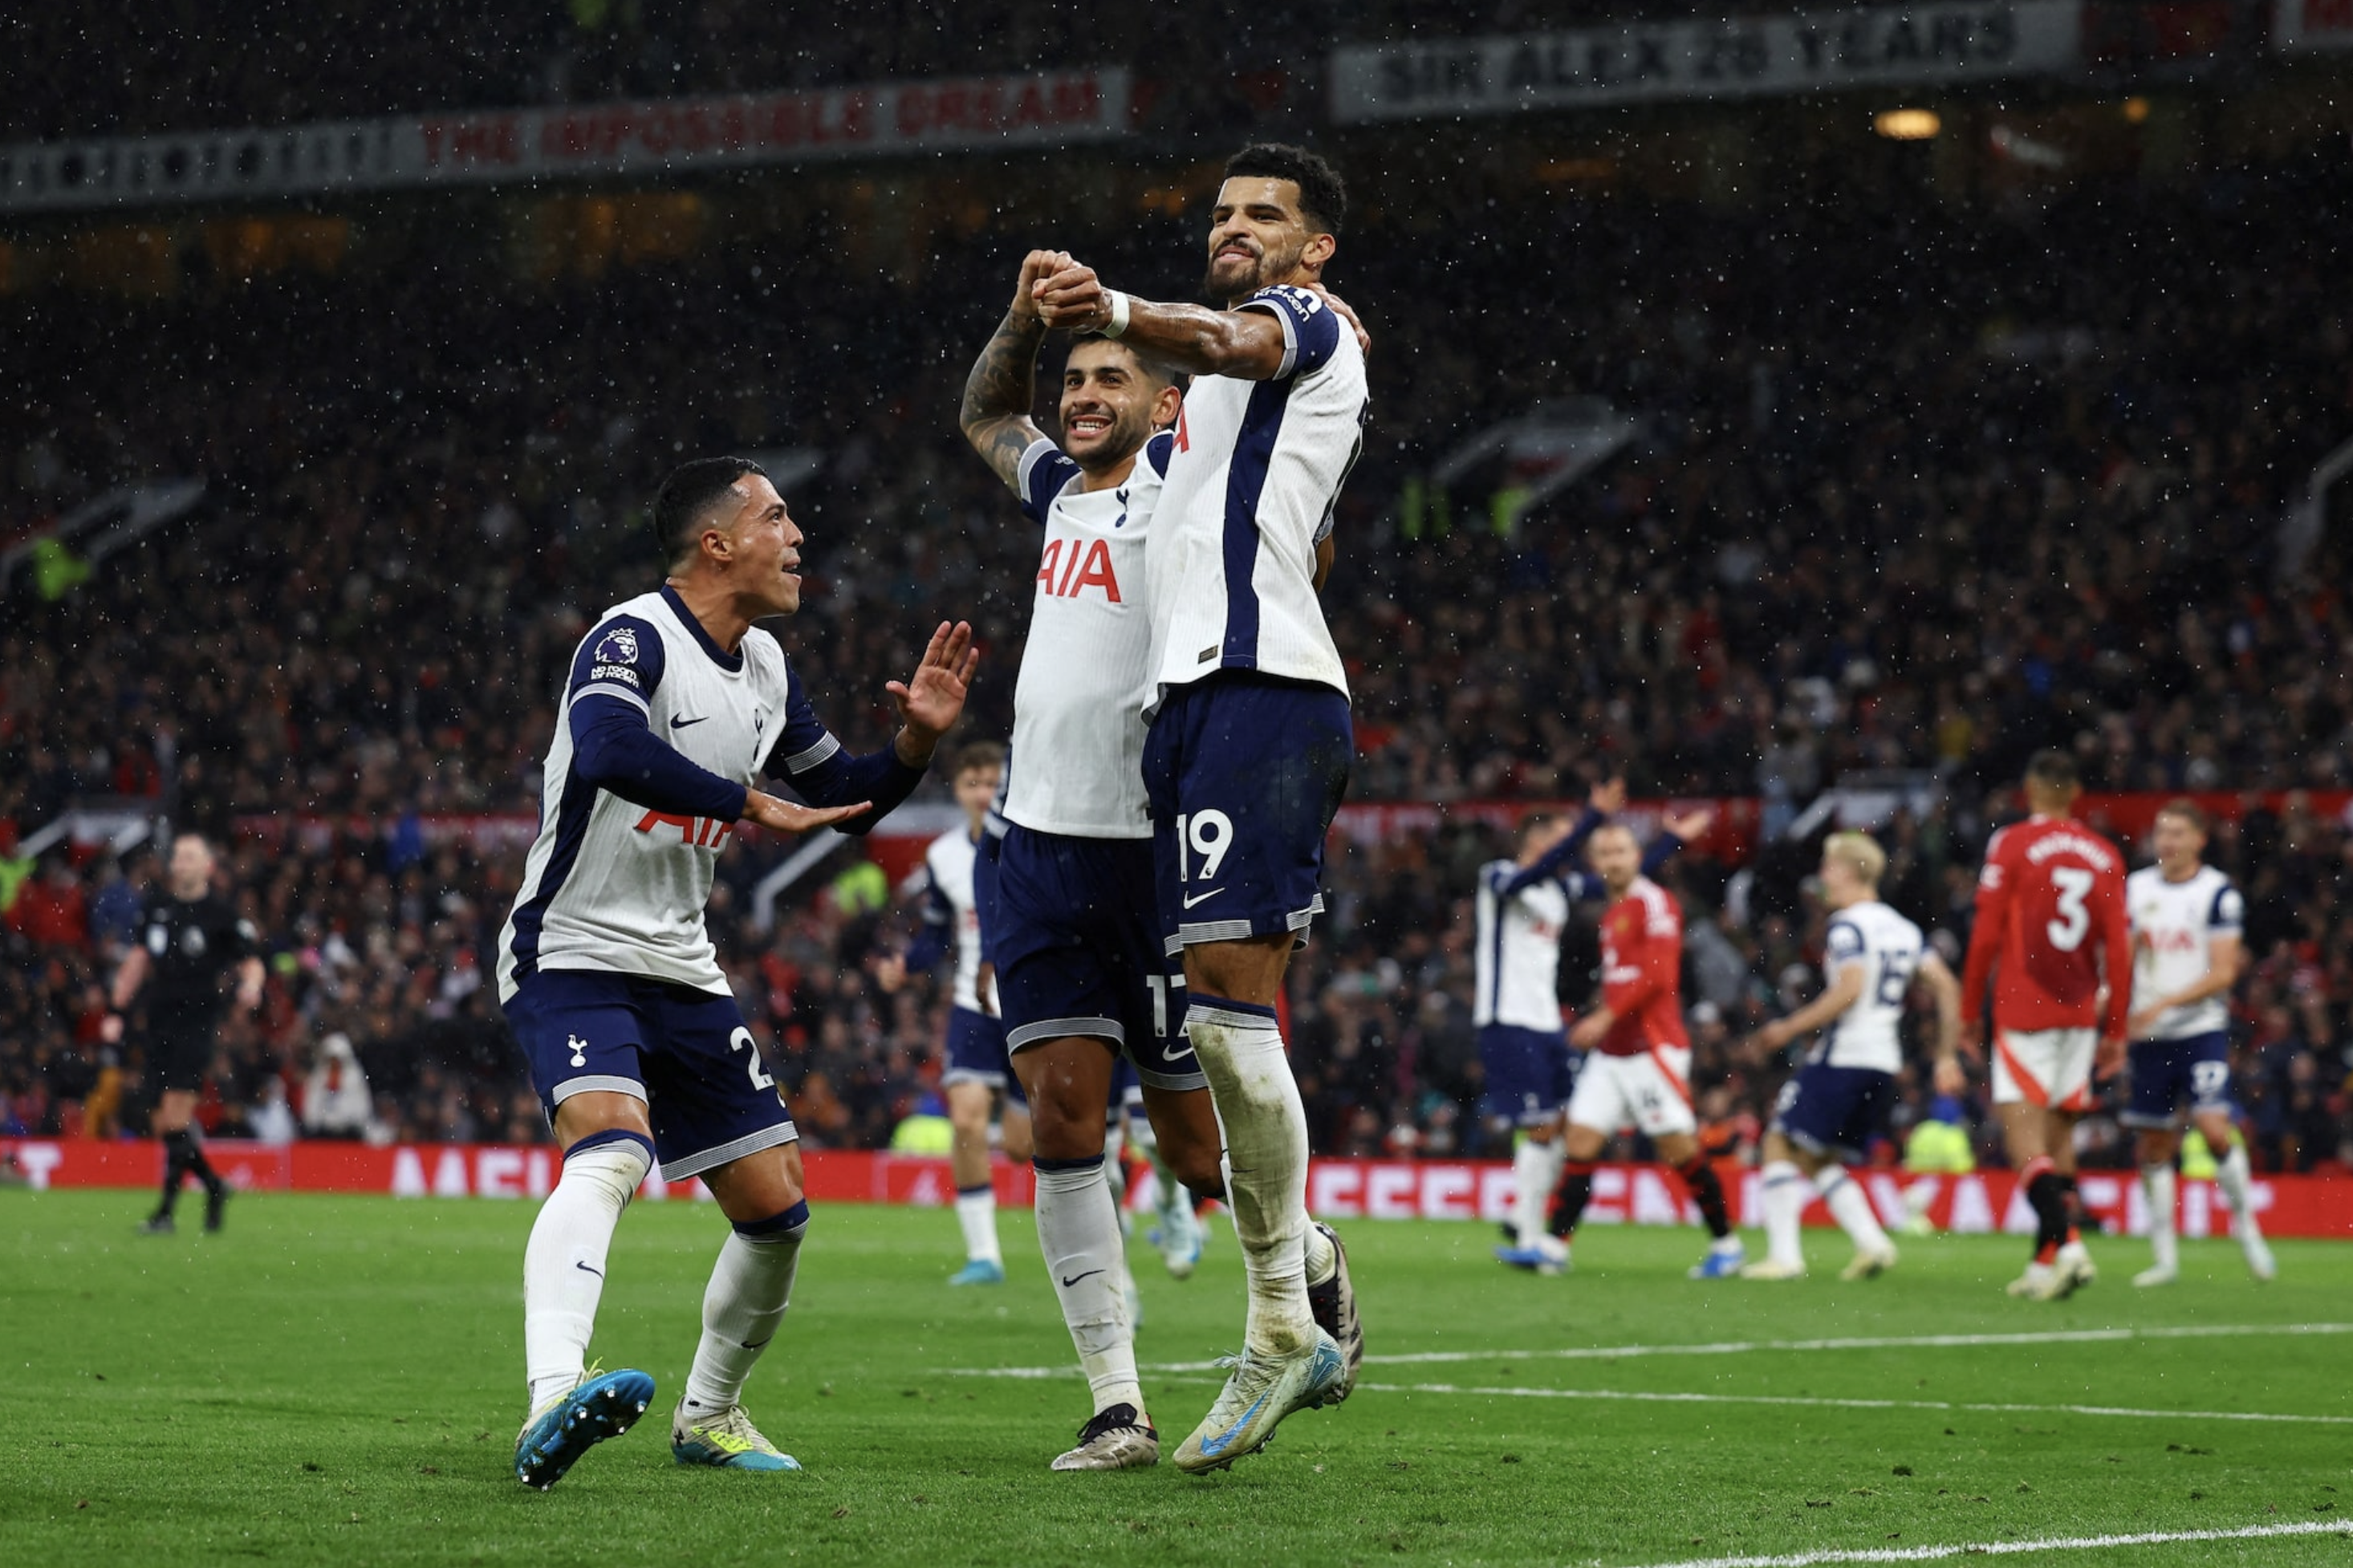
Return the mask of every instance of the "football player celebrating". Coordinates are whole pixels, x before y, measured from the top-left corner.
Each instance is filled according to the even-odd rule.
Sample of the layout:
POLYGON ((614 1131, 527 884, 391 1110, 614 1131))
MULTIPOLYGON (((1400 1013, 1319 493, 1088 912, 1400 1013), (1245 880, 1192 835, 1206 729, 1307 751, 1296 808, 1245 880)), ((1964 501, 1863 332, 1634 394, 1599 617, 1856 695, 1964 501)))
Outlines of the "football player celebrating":
POLYGON ((2130 1100, 2120 1121, 2137 1129, 2137 1156, 2149 1212, 2153 1265, 2133 1279, 2141 1288, 2172 1283, 2179 1274, 2175 1172, 2181 1106, 2219 1159, 2215 1180, 2234 1214, 2234 1232, 2254 1279, 2271 1280, 2276 1267, 2253 1208, 2248 1156, 2232 1119, 2229 1092, 2228 996, 2242 968, 2243 899, 2226 873, 2201 862, 2207 837, 2204 813, 2193 801, 2168 802, 2156 817, 2152 837, 2158 864, 2130 873, 2125 892, 2136 955, 2129 1030, 2130 1100))
POLYGON ((2074 1222, 2074 1121, 2092 1105, 2092 1079, 2122 1066, 2131 981, 2122 858, 2113 845, 2071 817, 2081 787, 2073 760, 2063 752, 2043 750, 2031 759, 2024 784, 2030 819, 1998 830, 1988 845, 1963 978, 1962 1047, 1975 1055, 1980 1048, 1985 993, 1993 981, 1993 1099, 2010 1160, 2038 1219, 2035 1249, 2027 1270, 2008 1287, 2010 1294, 2037 1300, 2062 1299, 2097 1276, 2074 1222))
POLYGON ((1363 346, 1319 288, 1345 215, 1345 186, 1325 161, 1300 148, 1262 143, 1236 153, 1210 214, 1205 291, 1226 308, 1145 302, 1103 286, 1092 269, 1072 263, 1038 284, 1036 297, 1046 322, 1125 341, 1146 358, 1192 374, 1146 552, 1155 704, 1143 757, 1163 940, 1183 956, 1187 1029, 1226 1137, 1227 1193, 1250 1283, 1245 1342, 1232 1375, 1175 1461, 1188 1473, 1219 1469, 1262 1447, 1287 1415, 1345 1398, 1363 1352, 1352 1290, 1336 1239, 1306 1212, 1307 1123, 1275 1010, 1292 951, 1322 907, 1319 880, 1324 838, 1345 790, 1354 747, 1346 679, 1316 595, 1332 562, 1331 531, 1340 489, 1360 449, 1366 395, 1363 346))
POLYGON ((545 768, 540 829, 501 939, 498 975, 502 1001, 564 1154, 562 1176, 535 1219, 524 1261, 525 1348, 532 1411, 516 1441, 516 1474, 543 1490, 596 1443, 628 1429, 655 1391, 643 1371, 583 1371, 617 1217, 659 1158, 666 1181, 701 1176, 732 1226, 703 1300, 702 1336, 671 1428, 678 1463, 768 1472, 799 1468, 750 1423, 738 1396, 786 1310, 808 1216, 794 1124, 720 970, 702 918, 721 845, 738 820, 779 832, 866 831, 921 781, 939 738, 958 719, 977 659, 967 624, 940 625, 911 679, 887 685, 902 721, 893 742, 871 755, 849 757, 819 720, 773 637, 752 623, 799 608, 801 532, 761 468, 740 458, 690 461, 664 479, 651 519, 669 576, 662 587, 610 609, 580 642, 572 661, 545 768), (749 787, 770 757, 812 808, 749 787))
POLYGON ((1967 1086, 1957 1055, 1960 985, 1940 956, 1926 947, 1918 927, 1877 898, 1887 858, 1883 848, 1866 833, 1841 831, 1825 839, 1820 870, 1822 897, 1833 913, 1825 935, 1825 992, 1812 1002, 1757 1032, 1759 1043, 1771 1051, 1816 1028, 1823 1032, 1797 1074, 1784 1085, 1764 1142, 1761 1175, 1768 1250, 1767 1258, 1742 1268, 1746 1279, 1792 1279, 1804 1275, 1799 1224, 1810 1181, 1856 1248, 1842 1279, 1870 1279, 1894 1264, 1897 1255, 1861 1185, 1840 1167, 1864 1159, 1870 1139, 1883 1131, 1902 1062, 1900 1026, 1906 998, 1916 977, 1934 990, 1939 1020, 1933 1079, 1937 1095, 1958 1095, 1967 1086))
POLYGON ((1171 456, 1181 392, 1170 372, 1127 343, 1090 336, 1073 345, 1060 376, 1059 446, 1030 420, 1038 352, 1047 329, 1035 292, 1069 258, 1042 250, 1026 257, 1009 310, 970 372, 959 421, 966 437, 1042 531, 1030 628, 1017 684, 1012 755, 1000 805, 987 937, 1008 1049, 1032 1110, 1039 1244, 1094 1402, 1076 1446, 1051 1461, 1057 1471, 1113 1469, 1155 1465, 1160 1447, 1135 1369, 1122 1229, 1106 1154, 1106 1106, 1122 1056, 1133 1066, 1166 1171, 1196 1192, 1220 1193, 1219 1135, 1200 1068, 1176 1026, 1170 992, 1182 984, 1161 943, 1141 762, 1152 679, 1145 555, 1171 456))

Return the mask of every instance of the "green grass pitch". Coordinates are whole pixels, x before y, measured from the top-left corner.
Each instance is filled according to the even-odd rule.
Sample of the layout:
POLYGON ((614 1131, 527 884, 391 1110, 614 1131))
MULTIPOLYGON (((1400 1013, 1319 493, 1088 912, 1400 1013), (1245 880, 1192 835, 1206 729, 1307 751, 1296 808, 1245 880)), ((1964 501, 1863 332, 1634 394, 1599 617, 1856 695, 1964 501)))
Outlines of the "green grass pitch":
MULTIPOLYGON (((709 1205, 641 1205, 623 1219, 594 1352, 653 1373, 661 1392, 639 1429, 595 1451, 551 1493, 526 1491, 510 1471, 521 1405, 520 1261, 532 1205, 251 1195, 235 1204, 224 1235, 135 1236, 145 1194, 0 1192, 0 1563, 1659 1563, 1704 1558, 2333 1522, 2353 1510, 2353 1247, 2282 1243, 2277 1284, 2252 1285, 2228 1242, 2185 1244, 2185 1281, 2158 1293, 2130 1288, 2143 1246, 2094 1242, 2105 1277, 2070 1302, 2032 1306, 2001 1294, 2022 1252, 2014 1238, 1909 1240, 1900 1269, 1867 1285, 1836 1282, 1843 1242, 1810 1232, 1816 1278, 1787 1286, 1686 1280, 1698 1233, 1594 1229, 1568 1279, 1514 1276, 1488 1260, 1491 1227, 1388 1222, 1346 1227, 1373 1359, 1346 1406, 1293 1416, 1271 1449, 1221 1476, 1049 1474, 1045 1467, 1088 1412, 1075 1376, 975 1376, 978 1369, 1069 1368, 1071 1359, 1024 1212, 1002 1216, 1012 1281, 1000 1289, 946 1289, 958 1249, 947 1213, 833 1205, 818 1212, 793 1312, 746 1394, 754 1417, 809 1468, 797 1479, 682 1470, 669 1461, 666 1422, 696 1338, 701 1292, 723 1226, 709 1205), (1788 1342, 1999 1336, 2030 1340, 1826 1350, 1788 1342)), ((1138 1240, 1147 1392, 1170 1453, 1215 1392, 1208 1359, 1236 1347, 1241 1308, 1238 1254, 1221 1221, 1200 1273, 1180 1284, 1138 1240)), ((2045 1552, 2035 1564, 2353 1564, 2347 1531, 2045 1552)))

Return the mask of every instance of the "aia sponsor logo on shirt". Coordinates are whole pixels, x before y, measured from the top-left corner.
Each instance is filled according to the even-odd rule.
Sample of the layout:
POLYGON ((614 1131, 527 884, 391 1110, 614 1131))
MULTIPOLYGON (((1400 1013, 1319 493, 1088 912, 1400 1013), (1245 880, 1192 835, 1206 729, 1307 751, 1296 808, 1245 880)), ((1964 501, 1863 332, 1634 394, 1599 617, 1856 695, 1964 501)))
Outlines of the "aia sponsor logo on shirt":
POLYGON ((1042 593, 1053 597, 1074 598, 1082 596, 1091 586, 1100 591, 1108 604, 1124 602, 1108 547, 1103 540, 1056 539, 1047 542, 1037 580, 1042 593))

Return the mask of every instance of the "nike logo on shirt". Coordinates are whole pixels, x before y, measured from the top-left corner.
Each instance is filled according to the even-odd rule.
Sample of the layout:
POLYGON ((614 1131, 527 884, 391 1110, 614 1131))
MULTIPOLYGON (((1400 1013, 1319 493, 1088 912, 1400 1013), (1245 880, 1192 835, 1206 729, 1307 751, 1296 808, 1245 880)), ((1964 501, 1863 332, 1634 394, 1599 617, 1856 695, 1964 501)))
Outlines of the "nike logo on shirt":
POLYGON ((1188 910, 1198 903, 1216 896, 1223 890, 1221 889, 1213 889, 1200 894, 1185 897, 1182 902, 1182 907, 1188 910))
POLYGON ((673 718, 670 721, 670 726, 673 730, 705 721, 709 716, 700 716, 692 718, 673 718))

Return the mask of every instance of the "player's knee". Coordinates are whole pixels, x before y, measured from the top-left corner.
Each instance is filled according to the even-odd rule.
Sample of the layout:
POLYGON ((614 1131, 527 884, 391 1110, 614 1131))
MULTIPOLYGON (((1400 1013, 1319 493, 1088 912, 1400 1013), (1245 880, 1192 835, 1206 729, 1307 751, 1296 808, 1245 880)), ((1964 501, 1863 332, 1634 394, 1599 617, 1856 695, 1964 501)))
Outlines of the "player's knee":
POLYGON ((1172 1173, 1197 1197, 1222 1197, 1224 1186, 1221 1151, 1211 1143, 1187 1138, 1176 1142, 1162 1141, 1162 1154, 1172 1173))
POLYGON ((1017 1162, 1026 1162, 1033 1157, 1035 1147, 1031 1119, 1026 1115, 1016 1116, 1008 1111, 1002 1122, 1001 1142, 1003 1152, 1008 1159, 1017 1162))
POLYGON ((650 1140, 632 1130, 615 1128, 594 1132, 577 1140, 565 1153, 563 1178, 590 1182, 604 1186, 617 1202, 625 1205, 645 1180, 654 1166, 655 1152, 650 1140))
POLYGON ((987 1132, 991 1097, 985 1086, 968 1083, 949 1085, 946 1095, 948 1115, 953 1130, 960 1133, 987 1132))
POLYGON ((810 1216, 809 1206, 805 1198, 797 1196, 788 1205, 765 1217, 750 1221, 730 1220, 735 1233, 754 1243, 797 1246, 804 1237, 810 1216))

